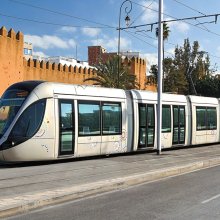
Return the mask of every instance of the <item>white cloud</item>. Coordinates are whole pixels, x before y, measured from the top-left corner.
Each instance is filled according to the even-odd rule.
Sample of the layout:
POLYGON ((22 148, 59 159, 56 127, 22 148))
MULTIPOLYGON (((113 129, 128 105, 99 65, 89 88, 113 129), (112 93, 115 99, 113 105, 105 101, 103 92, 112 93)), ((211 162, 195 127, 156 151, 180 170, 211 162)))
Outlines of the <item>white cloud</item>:
POLYGON ((65 26, 59 29, 61 32, 73 33, 76 32, 77 28, 75 27, 71 27, 65 26))
POLYGON ((75 45, 74 40, 68 40, 66 41, 56 36, 46 35, 41 36, 33 35, 26 35, 24 36, 25 42, 29 42, 32 43, 34 48, 41 48, 46 49, 55 48, 59 48, 66 49, 70 47, 75 47, 75 45))
POLYGON ((140 3, 140 4, 145 6, 145 9, 143 6, 143 12, 144 12, 142 16, 141 17, 142 22, 147 23, 151 22, 156 20, 157 22, 158 16, 158 11, 157 13, 159 6, 157 2, 148 1, 144 1, 140 3), (149 10, 148 8, 149 6, 149 10))
MULTIPOLYGON (((91 41, 93 45, 100 45, 111 51, 112 51, 116 52, 118 49, 118 38, 116 37, 114 38, 105 38, 94 40, 91 41)), ((131 40, 130 40, 126 38, 121 37, 120 42, 120 47, 121 51, 129 51, 131 48, 131 44, 132 46, 131 40)))
POLYGON ((168 48, 170 49, 165 49, 165 55, 164 53, 165 58, 168 57, 174 56, 175 54, 175 48, 168 48), (167 53, 166 54, 166 52, 167 52, 167 53))
POLYGON ((190 28, 189 24, 188 24, 184 22, 179 21, 177 22, 169 22, 168 25, 170 27, 171 31, 171 33, 174 33, 178 31, 182 33, 186 33, 188 32, 190 28))
POLYGON ((81 29, 83 34, 90 37, 94 37, 100 34, 101 32, 101 30, 97 28, 85 28, 87 27, 81 29))
POLYGON ((45 52, 39 51, 33 51, 33 55, 36 56, 43 57, 47 57, 49 56, 44 53, 45 52))
POLYGON ((76 45, 76 44, 75 40, 71 39, 68 41, 68 43, 69 45, 74 48, 76 45))
POLYGON ((144 58, 147 60, 147 74, 149 74, 149 72, 152 64, 153 65, 158 64, 158 54, 156 53, 147 53, 143 54, 144 58))

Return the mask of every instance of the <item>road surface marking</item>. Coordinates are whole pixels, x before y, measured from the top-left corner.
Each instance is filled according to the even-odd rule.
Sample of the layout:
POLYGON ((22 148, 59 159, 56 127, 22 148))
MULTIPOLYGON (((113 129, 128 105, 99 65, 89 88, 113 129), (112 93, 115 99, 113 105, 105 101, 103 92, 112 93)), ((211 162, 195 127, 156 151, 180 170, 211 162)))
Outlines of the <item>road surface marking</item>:
POLYGON ((203 201, 202 204, 208 203, 209 202, 213 200, 218 198, 219 196, 220 198, 220 194, 219 194, 215 196, 214 196, 209 199, 203 201))

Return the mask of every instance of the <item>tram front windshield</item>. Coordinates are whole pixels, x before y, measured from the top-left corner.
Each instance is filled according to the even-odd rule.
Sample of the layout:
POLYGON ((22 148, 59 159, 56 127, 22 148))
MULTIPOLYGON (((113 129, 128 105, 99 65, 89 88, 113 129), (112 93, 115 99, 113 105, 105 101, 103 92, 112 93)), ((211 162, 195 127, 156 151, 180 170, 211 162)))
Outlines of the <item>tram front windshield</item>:
POLYGON ((15 90, 10 90, 6 91, 0 100, 0 138, 1 138, 8 128, 12 122, 19 110, 21 106, 27 97, 29 92, 23 90, 13 89, 15 90))

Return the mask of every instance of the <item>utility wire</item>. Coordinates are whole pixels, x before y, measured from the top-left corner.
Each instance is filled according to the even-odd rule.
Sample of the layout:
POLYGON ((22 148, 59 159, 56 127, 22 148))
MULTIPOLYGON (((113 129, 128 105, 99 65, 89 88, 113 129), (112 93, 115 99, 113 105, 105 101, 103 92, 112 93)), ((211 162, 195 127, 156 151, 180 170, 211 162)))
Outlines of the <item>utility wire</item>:
MULTIPOLYGON (((156 49, 158 49, 158 47, 152 44, 151 44, 148 42, 136 36, 135 36, 136 35, 140 35, 138 36, 144 37, 142 35, 135 33, 136 34, 134 35, 133 32, 127 30, 123 30, 123 31, 137 39, 152 47, 156 49)), ((167 51, 163 51, 168 54, 170 54, 173 58, 173 54, 167 51)))
MULTIPOLYGON (((198 11, 198 10, 191 7, 190 6, 183 3, 177 0, 172 0, 181 5, 182 5, 187 8, 192 10, 193 11, 194 11, 202 15, 207 15, 203 13, 204 12, 198 11)), ((197 21, 197 25, 201 25, 202 26, 208 31, 210 30, 203 24, 209 23, 210 22, 206 22, 200 23, 202 22, 197 21)))
MULTIPOLYGON (((182 18, 179 19, 175 17, 165 13, 162 14, 165 15, 174 19, 170 20, 164 21, 165 22, 182 21, 188 24, 205 31, 217 36, 220 36, 220 34, 214 32, 206 29, 207 28, 201 27, 186 21, 187 20, 192 20, 194 18, 196 21, 196 18, 203 18, 213 16, 219 16, 220 14, 206 15, 194 17, 182 18)), ((137 26, 130 27, 128 28, 133 28, 143 26, 154 25, 159 23, 157 22, 153 22, 155 23, 141 25, 137 26)), ((142 7, 146 8, 147 7, 143 5, 133 1, 131 2, 142 7)), ((158 13, 158 10, 157 10, 150 8, 149 9, 151 10, 158 13)))
MULTIPOLYGON (((31 4, 16 0, 7 0, 18 4, 20 4, 25 5, 29 7, 36 8, 42 10, 47 11, 51 13, 57 14, 70 17, 76 19, 100 25, 102 25, 102 27, 92 26, 84 26, 74 25, 55 23, 42 21, 24 18, 8 15, 1 13, 0 12, 0 16, 26 21, 31 22, 49 25, 59 26, 74 27, 96 28, 112 28, 116 29, 116 27, 111 26, 97 22, 86 19, 79 17, 60 12, 41 7, 37 6, 31 4)), ((148 9, 157 12, 159 12, 156 10, 149 7, 153 4, 154 0, 147 6, 145 6, 133 1, 131 1, 135 4, 136 4, 145 8, 145 10, 138 16, 135 19, 129 26, 129 27, 148 9)), ((134 33, 127 30, 123 30, 127 33, 145 43, 152 47, 157 49, 157 47, 141 39, 134 35, 132 34, 134 33)), ((187 5, 176 0, 172 0, 174 1, 185 6, 186 7, 199 13, 203 15, 204 17, 208 17, 209 16, 187 5)), ((184 22, 201 29, 213 34, 220 36, 220 34, 218 34, 207 29, 208 28, 205 29, 185 21, 184 22)), ((163 13, 165 15, 175 19, 176 20, 181 20, 183 19, 178 19, 170 15, 163 13)), ((146 36, 155 40, 157 39, 155 38, 154 38, 146 34, 145 33, 146 36)), ((216 58, 220 58, 220 57, 210 54, 209 55, 216 58)), ((167 21, 163 21, 166 22, 170 22, 175 20, 169 20, 167 21)), ((175 44, 169 42, 168 44, 170 44, 176 46, 175 44)), ((173 55, 172 53, 165 51, 167 53, 173 55)), ((140 34, 139 34, 135 33, 135 34, 144 37, 140 34)), ((156 24, 159 22, 154 22, 156 23, 152 23, 152 24, 156 24)), ((218 15, 220 14, 215 14, 218 15)))
POLYGON ((83 18, 75 16, 61 12, 49 9, 42 7, 41 7, 27 3, 23 2, 24 1, 13 0, 9 0, 7 1, 11 1, 11 2, 23 5, 34 8, 49 12, 54 14, 58 14, 64 16, 70 17, 78 20, 84 21, 95 24, 105 26, 103 27, 116 28, 109 25, 104 24, 94 21, 93 21, 83 18))
POLYGON ((191 7, 177 0, 172 0, 176 2, 177 2, 177 3, 182 5, 198 13, 202 15, 207 15, 202 12, 198 11, 198 10, 191 7))
MULTIPOLYGON (((42 24, 49 25, 60 26, 64 27, 62 26, 69 27, 77 27, 84 28, 82 27, 87 28, 111 28, 109 27, 99 27, 95 26, 97 27, 93 26, 81 26, 65 24, 57 23, 48 22, 37 20, 30 19, 26 18, 16 17, 17 16, 8 15, 1 13, 0 12, 0 16, 2 16, 14 19, 25 21, 37 23, 42 24)), ((115 30, 115 27, 114 28, 115 30)))
POLYGON ((148 8, 149 10, 149 7, 156 1, 154 0, 141 12, 138 16, 137 16, 129 26, 133 25, 139 17, 143 15, 148 8))
MULTIPOLYGON (((148 33, 145 33, 149 31, 139 30, 132 33, 135 33, 133 34, 140 33, 141 34, 142 32, 142 36, 145 37, 155 40, 159 40, 158 39, 147 34, 148 33)), ((165 43, 169 44, 170 45, 175 46, 177 45, 166 40, 165 43)))

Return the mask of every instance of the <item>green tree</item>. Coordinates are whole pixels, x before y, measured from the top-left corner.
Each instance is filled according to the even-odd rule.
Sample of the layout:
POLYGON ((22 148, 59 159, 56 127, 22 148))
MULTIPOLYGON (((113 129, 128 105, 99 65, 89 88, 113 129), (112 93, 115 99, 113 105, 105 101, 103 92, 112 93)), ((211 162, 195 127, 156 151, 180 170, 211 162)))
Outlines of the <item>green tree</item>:
POLYGON ((119 78, 118 75, 118 58, 119 57, 115 56, 114 57, 110 59, 105 63, 100 63, 94 67, 96 67, 96 76, 89 78, 85 79, 84 82, 88 81, 92 81, 95 83, 92 85, 98 85, 104 87, 112 88, 129 89, 133 89, 138 88, 136 77, 134 74, 130 73, 128 66, 121 64, 119 68, 119 78))
MULTIPOLYGON (((201 88, 205 89, 204 88, 204 84, 201 80, 206 80, 207 83, 210 79, 210 85, 213 81, 212 76, 215 70, 211 69, 210 65, 210 61, 209 57, 207 53, 199 50, 199 45, 198 41, 194 41, 191 47, 189 39, 185 39, 183 46, 176 46, 174 58, 164 58, 164 73, 166 77, 164 79, 164 92, 176 92, 182 94, 196 94, 198 88, 200 95, 201 88)), ((150 73, 157 79, 157 65, 152 65, 150 73)), ((207 95, 213 93, 207 91, 207 95)), ((213 83, 217 83, 216 78, 213 83)), ((216 84, 212 89, 216 88, 216 84)))
POLYGON ((198 80, 196 87, 196 89, 199 95, 211 97, 215 97, 219 98, 220 96, 220 81, 217 77, 213 76, 206 75, 203 79, 198 80))
POLYGON ((181 72, 177 70, 177 67, 174 63, 172 58, 165 58, 164 61, 164 72, 166 73, 166 77, 164 80, 164 90, 165 92, 169 92, 181 94, 186 94, 187 82, 184 74, 181 74, 181 72))
POLYGON ((154 64, 153 66, 152 64, 149 72, 151 76, 154 80, 154 81, 157 85, 158 79, 158 66, 154 64))

